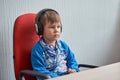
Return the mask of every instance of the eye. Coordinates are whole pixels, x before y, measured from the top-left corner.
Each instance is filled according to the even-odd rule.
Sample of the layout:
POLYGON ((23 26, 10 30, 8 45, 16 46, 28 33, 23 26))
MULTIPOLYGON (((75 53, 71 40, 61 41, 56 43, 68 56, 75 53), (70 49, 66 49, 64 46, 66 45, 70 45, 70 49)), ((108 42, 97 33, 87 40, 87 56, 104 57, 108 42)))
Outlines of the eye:
POLYGON ((54 26, 50 26, 49 28, 56 28, 54 26))
POLYGON ((57 28, 60 28, 62 26, 57 26, 57 28))

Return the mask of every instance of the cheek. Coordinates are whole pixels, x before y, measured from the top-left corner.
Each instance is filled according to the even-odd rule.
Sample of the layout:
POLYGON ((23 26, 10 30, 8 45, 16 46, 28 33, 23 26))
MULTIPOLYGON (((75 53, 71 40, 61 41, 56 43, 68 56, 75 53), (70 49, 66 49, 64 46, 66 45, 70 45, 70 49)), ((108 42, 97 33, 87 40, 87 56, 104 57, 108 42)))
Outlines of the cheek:
POLYGON ((44 34, 49 34, 51 32, 49 30, 45 29, 44 30, 44 34))
POLYGON ((45 36, 49 36, 53 33, 50 31, 45 31, 44 34, 45 36))

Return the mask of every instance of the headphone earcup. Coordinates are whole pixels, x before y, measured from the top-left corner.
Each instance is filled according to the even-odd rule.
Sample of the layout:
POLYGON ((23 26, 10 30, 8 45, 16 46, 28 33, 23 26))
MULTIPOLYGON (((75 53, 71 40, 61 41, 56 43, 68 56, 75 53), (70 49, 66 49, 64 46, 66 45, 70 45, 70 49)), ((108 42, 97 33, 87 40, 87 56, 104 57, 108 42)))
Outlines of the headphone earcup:
POLYGON ((61 25, 61 33, 62 31, 62 23, 61 25))
POLYGON ((43 28, 41 24, 37 23, 35 25, 36 33, 39 35, 43 35, 43 28))
POLYGON ((35 28, 37 35, 39 33, 38 29, 38 25, 36 24, 35 23, 35 28))

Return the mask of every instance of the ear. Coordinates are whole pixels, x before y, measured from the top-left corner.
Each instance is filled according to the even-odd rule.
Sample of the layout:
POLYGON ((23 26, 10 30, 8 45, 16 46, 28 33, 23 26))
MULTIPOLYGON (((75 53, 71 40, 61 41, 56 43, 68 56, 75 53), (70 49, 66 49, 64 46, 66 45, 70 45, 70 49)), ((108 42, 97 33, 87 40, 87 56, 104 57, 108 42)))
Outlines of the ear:
POLYGON ((38 30, 38 26, 39 25, 35 24, 35 28, 37 35, 39 31, 38 30))

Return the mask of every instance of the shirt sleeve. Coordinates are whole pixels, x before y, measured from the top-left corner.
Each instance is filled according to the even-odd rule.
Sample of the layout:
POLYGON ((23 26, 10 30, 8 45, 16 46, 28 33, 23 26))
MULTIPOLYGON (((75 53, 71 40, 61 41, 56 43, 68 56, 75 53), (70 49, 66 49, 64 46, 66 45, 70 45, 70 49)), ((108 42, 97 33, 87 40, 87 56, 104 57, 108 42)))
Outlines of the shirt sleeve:
POLYGON ((78 63, 77 62, 74 54, 67 44, 64 42, 62 42, 62 44, 67 54, 66 60, 67 62, 67 67, 73 69, 75 69, 78 73, 80 70, 78 67, 78 63))
POLYGON ((67 60, 67 64, 68 68, 75 69, 78 73, 80 71, 78 67, 78 64, 72 51, 68 48, 68 54, 66 60, 67 60))
POLYGON ((46 69, 43 55, 43 50, 44 49, 40 48, 40 46, 34 46, 31 53, 31 61, 33 69, 33 70, 43 73, 47 74, 53 78, 53 77, 57 77, 59 75, 55 74, 57 73, 51 72, 50 71, 46 69))

